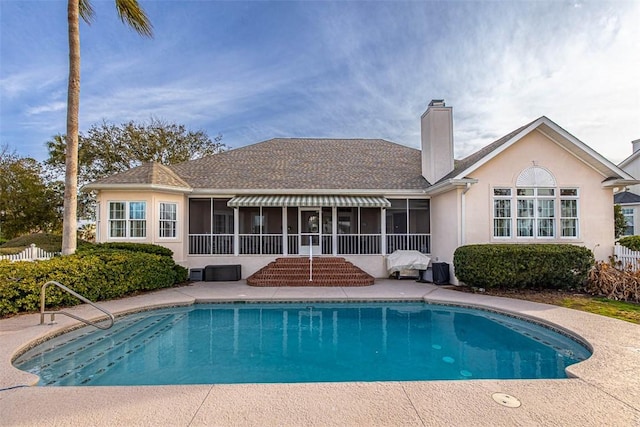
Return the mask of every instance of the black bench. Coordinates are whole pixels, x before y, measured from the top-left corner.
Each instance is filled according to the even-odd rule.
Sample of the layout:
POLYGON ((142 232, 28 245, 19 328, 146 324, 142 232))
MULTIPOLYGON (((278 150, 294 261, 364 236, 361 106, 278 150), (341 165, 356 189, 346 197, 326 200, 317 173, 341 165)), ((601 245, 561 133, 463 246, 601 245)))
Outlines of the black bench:
POLYGON ((209 265, 205 267, 203 281, 237 281, 241 280, 241 265, 209 265))

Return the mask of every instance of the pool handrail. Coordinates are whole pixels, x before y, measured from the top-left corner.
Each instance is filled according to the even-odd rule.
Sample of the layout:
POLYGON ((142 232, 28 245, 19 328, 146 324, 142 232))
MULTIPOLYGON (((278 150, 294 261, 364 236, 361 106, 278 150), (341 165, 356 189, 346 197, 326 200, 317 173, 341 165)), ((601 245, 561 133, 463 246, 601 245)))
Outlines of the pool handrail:
POLYGON ((60 314, 65 315, 74 319, 103 330, 106 330, 112 327, 115 321, 113 314, 74 291, 56 281, 48 281, 42 286, 41 290, 40 325, 44 324, 44 319, 46 314, 51 314, 51 319, 49 324, 53 324, 55 319, 55 314, 60 314), (46 288, 52 284, 69 293, 84 302, 88 304, 107 315, 110 323, 108 325, 104 326, 90 320, 80 317, 68 312, 60 310, 56 311, 45 311, 45 298, 46 288))

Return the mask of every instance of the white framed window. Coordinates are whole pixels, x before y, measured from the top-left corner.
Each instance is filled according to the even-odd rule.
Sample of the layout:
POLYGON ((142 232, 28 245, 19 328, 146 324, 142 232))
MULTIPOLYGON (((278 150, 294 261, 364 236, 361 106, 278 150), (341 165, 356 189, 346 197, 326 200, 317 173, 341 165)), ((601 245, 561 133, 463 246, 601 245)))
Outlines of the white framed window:
POLYGON ((551 188, 537 188, 536 191, 537 201, 536 199, 537 209, 536 213, 537 217, 537 225, 536 229, 537 233, 537 237, 555 237, 556 223, 556 218, 555 189, 551 188))
POLYGON ((517 200, 517 236, 528 238, 551 238, 555 237, 555 189, 551 188, 516 188, 517 200))
POLYGON ((497 238, 508 238, 512 237, 512 207, 511 209, 512 201, 511 199, 512 195, 512 190, 509 188, 494 188, 493 193, 493 236, 497 238))
POLYGON ((108 217, 109 233, 110 238, 146 238, 146 202, 140 201, 116 201, 109 203, 108 217))
POLYGON ((579 194, 577 188, 560 188, 560 210, 561 232, 561 238, 577 238, 579 234, 579 215, 578 208, 579 194))
POLYGON ((177 203, 161 202, 159 205, 159 238, 177 238, 177 203))
POLYGON ((625 219, 626 225, 624 233, 625 236, 635 235, 635 208, 622 208, 621 210, 623 215, 625 219))
POLYGON ((96 216, 96 237, 95 235, 96 242, 101 242, 101 212, 101 204, 100 202, 96 202, 96 208, 95 212, 96 216))
POLYGON ((509 188, 493 188, 493 238, 500 238, 517 238, 540 239, 565 238, 579 238, 579 194, 576 188, 526 187, 513 190, 509 188), (515 218, 515 233, 511 230, 515 218))

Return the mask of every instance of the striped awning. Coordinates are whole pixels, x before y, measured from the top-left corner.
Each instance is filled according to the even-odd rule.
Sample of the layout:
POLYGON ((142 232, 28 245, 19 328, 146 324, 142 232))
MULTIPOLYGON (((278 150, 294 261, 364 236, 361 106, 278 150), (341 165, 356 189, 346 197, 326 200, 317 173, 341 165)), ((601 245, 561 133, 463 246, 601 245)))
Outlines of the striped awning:
POLYGON ((230 207, 253 207, 257 206, 270 207, 373 207, 390 207, 390 202, 386 198, 377 196, 348 196, 316 195, 254 195, 252 196, 237 196, 231 199, 227 204, 230 207))

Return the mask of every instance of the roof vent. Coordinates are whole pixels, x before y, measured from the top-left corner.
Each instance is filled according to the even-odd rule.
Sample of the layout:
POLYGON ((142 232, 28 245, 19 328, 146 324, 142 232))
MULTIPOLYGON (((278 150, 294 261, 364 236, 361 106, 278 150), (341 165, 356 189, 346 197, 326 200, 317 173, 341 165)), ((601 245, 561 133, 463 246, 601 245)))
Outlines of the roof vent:
POLYGON ((444 99, 434 99, 427 105, 430 107, 445 107, 445 103, 444 99))

